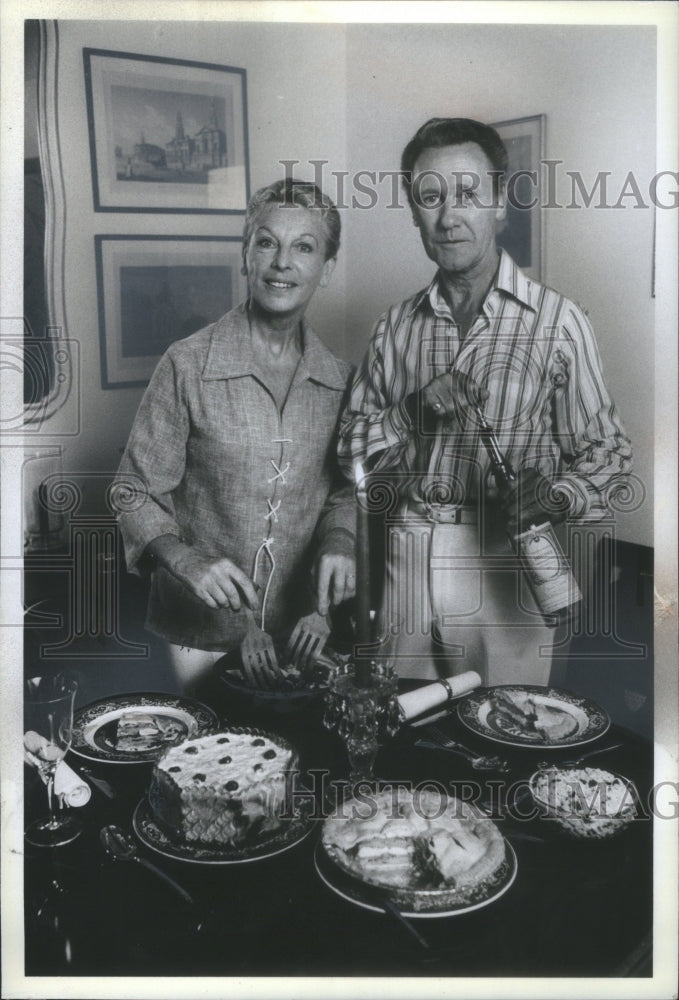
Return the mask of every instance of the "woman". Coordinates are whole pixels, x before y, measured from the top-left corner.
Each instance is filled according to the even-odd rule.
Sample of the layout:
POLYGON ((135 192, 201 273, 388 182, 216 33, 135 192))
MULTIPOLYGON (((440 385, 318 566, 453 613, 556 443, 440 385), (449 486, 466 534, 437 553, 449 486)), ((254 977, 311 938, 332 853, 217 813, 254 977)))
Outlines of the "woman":
POLYGON ((119 482, 126 481, 135 498, 119 516, 129 570, 138 573, 146 562, 153 571, 146 627, 168 640, 176 677, 183 691, 193 690, 223 653, 239 644, 245 634, 249 610, 270 634, 292 628, 299 616, 317 607, 321 614, 354 594, 354 510, 352 490, 336 468, 335 445, 339 416, 351 374, 350 366, 332 356, 303 318, 313 294, 330 280, 339 246, 340 222, 338 211, 316 186, 287 179, 258 190, 247 206, 242 255, 249 284, 249 299, 210 326, 171 345, 159 363, 141 403, 119 471, 119 482))

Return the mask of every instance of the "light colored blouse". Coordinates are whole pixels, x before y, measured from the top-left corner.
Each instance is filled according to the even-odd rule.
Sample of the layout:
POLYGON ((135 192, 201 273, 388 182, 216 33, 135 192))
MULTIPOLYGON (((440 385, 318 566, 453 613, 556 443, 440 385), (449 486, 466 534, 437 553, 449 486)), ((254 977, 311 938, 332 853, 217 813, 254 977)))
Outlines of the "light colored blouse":
MULTIPOLYGON (((118 473, 119 519, 129 571, 137 572, 147 544, 160 535, 171 534, 209 556, 229 558, 254 579, 266 596, 264 628, 273 634, 293 625, 300 614, 313 610, 310 569, 319 550, 353 554, 355 518, 353 488, 340 474, 335 453, 339 419, 352 373, 350 365, 334 357, 303 321, 303 353, 282 411, 256 373, 246 309, 241 305, 212 325, 171 345, 159 362, 140 405, 118 473)), ((246 624, 242 612, 207 607, 165 569, 159 566, 153 573, 146 627, 172 642, 188 647, 226 651, 241 642, 246 624)))

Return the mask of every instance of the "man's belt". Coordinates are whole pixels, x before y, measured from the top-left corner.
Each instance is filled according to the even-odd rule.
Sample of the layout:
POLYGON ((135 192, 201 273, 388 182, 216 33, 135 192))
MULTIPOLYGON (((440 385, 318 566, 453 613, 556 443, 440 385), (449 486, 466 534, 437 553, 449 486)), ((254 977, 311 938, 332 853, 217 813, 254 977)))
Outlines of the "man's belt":
POLYGON ((422 501, 408 500, 403 509, 402 516, 406 517, 411 512, 425 518, 433 523, 461 525, 474 525, 478 523, 478 508, 474 506, 438 504, 432 504, 422 501))

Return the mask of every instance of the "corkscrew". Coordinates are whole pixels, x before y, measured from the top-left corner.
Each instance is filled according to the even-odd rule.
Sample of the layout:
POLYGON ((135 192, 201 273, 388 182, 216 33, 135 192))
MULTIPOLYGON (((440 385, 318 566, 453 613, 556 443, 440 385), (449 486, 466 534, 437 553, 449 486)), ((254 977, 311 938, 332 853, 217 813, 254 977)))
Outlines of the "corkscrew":
POLYGON ((488 453, 494 475, 501 480, 497 486, 508 485, 516 480, 516 475, 510 463, 500 448, 495 430, 488 421, 479 403, 475 402, 474 408, 479 424, 481 439, 488 453))

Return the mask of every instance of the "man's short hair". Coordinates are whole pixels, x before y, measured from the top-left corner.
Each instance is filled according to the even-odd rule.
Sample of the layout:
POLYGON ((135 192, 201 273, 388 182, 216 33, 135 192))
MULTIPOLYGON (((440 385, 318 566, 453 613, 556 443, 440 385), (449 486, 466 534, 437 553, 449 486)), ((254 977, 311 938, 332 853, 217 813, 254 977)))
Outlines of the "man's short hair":
POLYGON ((432 118, 420 127, 403 151, 401 162, 402 177, 411 208, 414 204, 412 188, 413 172, 417 159, 425 149, 452 146, 470 142, 476 143, 484 151, 492 166, 494 175, 493 180, 495 194, 501 189, 508 164, 508 155, 505 145, 496 130, 488 125, 468 118, 432 118))
POLYGON ((341 224, 339 213, 335 205, 315 184, 286 177, 261 188, 253 194, 247 205, 243 237, 243 257, 245 258, 249 240, 261 209, 268 204, 276 204, 282 206, 293 206, 319 210, 326 240, 325 255, 326 260, 336 257, 340 246, 341 224))

